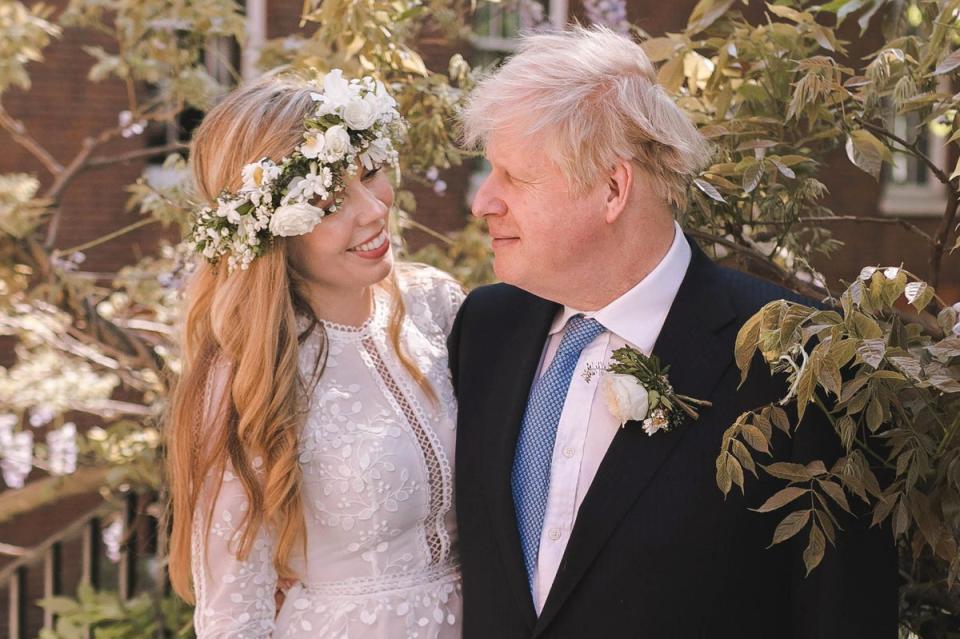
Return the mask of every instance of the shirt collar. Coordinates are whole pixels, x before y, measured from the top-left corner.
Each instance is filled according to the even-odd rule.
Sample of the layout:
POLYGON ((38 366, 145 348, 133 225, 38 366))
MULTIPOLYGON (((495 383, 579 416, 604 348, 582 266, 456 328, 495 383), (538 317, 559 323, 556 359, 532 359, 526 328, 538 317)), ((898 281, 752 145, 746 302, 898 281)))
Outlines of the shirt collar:
POLYGON ((565 305, 553 322, 550 331, 550 336, 562 331, 569 319, 578 314, 596 319, 609 331, 619 336, 637 348, 651 348, 672 305, 690 263, 692 252, 679 224, 674 221, 675 235, 670 249, 654 269, 633 287, 601 309, 589 313, 565 305))

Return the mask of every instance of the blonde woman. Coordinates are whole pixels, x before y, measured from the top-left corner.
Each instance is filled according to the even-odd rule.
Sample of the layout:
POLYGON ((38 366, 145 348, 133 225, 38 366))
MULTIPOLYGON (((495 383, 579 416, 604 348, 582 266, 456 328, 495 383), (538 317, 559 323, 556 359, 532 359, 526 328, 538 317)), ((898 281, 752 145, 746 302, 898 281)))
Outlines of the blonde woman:
POLYGON ((432 268, 394 265, 387 223, 394 194, 385 170, 396 163, 395 139, 402 125, 394 102, 380 83, 368 78, 349 81, 336 69, 318 83, 272 77, 236 91, 209 112, 193 137, 191 156, 198 191, 212 204, 197 215, 192 243, 203 258, 188 289, 183 329, 183 368, 172 400, 168 442, 168 469, 172 495, 171 579, 179 595, 196 602, 195 625, 198 637, 425 638, 460 637, 461 597, 451 479, 456 408, 449 379, 445 341, 462 297, 460 286, 432 268))

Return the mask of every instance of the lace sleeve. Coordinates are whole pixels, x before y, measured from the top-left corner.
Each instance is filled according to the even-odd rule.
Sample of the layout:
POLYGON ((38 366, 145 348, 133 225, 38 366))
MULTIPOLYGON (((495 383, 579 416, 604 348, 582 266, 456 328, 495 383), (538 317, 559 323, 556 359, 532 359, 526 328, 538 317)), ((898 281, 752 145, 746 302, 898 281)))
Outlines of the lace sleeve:
MULTIPOLYGON (((194 620, 197 639, 257 639, 270 637, 274 628, 277 577, 273 564, 273 539, 264 529, 259 532, 247 557, 241 561, 236 554, 240 538, 240 525, 249 504, 241 482, 229 468, 223 472, 222 482, 212 474, 206 478, 195 512, 192 535, 192 570, 196 601, 194 620)), ((214 373, 208 383, 205 415, 210 415, 211 399, 222 392, 222 376, 214 373)))
MULTIPOLYGON (((436 268, 423 265, 408 265, 407 285, 408 290, 418 296, 429 310, 428 315, 442 332, 444 337, 449 335, 456 315, 465 297, 465 292, 461 284, 448 274, 436 268)), ((415 313, 417 309, 410 309, 415 313)))

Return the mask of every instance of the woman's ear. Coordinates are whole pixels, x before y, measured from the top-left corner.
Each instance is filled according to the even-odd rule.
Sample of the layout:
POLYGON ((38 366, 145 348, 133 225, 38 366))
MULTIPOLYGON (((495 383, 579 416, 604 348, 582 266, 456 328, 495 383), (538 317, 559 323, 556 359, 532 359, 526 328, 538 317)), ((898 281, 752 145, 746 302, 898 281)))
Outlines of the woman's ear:
POLYGON ((605 222, 612 224, 617 220, 625 208, 633 186, 634 172, 634 166, 629 160, 621 159, 613 168, 607 178, 607 183, 605 205, 605 222))

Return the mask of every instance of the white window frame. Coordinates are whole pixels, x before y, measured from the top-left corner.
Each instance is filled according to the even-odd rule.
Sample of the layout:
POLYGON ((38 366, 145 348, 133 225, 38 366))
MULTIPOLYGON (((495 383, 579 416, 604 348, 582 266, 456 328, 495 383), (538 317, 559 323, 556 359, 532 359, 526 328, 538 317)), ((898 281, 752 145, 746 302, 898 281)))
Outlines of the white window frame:
MULTIPOLYGON (((926 167, 928 179, 925 184, 884 182, 881 186, 881 196, 878 209, 882 215, 901 217, 938 217, 942 215, 947 201, 947 188, 926 167)), ((948 152, 946 139, 934 133, 928 125, 923 128, 927 137, 928 156, 935 165, 948 172, 948 152)), ((938 90, 944 93, 952 94, 949 79, 945 76, 941 79, 938 90)), ((905 121, 899 118, 894 125, 894 133, 906 140, 909 134, 906 130, 896 131, 898 124, 905 121)), ((894 152, 894 160, 907 161, 907 154, 894 152)))

